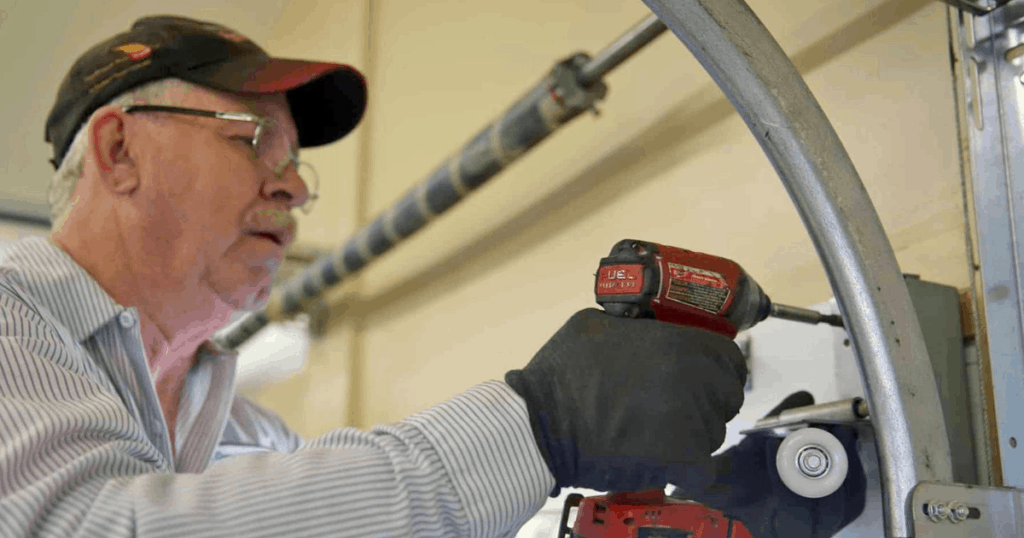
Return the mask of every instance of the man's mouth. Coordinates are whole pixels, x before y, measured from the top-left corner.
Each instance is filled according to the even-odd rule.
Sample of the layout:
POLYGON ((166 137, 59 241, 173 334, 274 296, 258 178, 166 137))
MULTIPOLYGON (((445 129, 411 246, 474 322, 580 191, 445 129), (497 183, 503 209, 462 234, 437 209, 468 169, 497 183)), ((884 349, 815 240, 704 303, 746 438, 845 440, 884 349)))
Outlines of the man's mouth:
POLYGON ((284 247, 290 240, 290 233, 285 230, 252 230, 245 232, 245 235, 270 241, 279 246, 284 247))

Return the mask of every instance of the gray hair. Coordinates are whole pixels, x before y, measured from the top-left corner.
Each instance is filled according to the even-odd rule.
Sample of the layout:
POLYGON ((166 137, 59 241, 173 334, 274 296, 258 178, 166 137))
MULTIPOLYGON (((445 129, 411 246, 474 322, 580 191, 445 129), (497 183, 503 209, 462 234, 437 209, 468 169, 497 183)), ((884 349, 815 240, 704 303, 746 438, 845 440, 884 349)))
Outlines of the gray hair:
MULTIPOLYGON (((84 170, 84 163, 89 144, 86 134, 93 120, 92 115, 78 130, 63 160, 52 178, 48 187, 48 200, 52 222, 51 229, 56 230, 67 216, 71 207, 71 199, 84 170)), ((195 89, 195 85, 176 78, 165 78, 142 85, 117 96, 106 104, 117 106, 126 106, 132 104, 147 104, 163 98, 172 88, 195 89)))

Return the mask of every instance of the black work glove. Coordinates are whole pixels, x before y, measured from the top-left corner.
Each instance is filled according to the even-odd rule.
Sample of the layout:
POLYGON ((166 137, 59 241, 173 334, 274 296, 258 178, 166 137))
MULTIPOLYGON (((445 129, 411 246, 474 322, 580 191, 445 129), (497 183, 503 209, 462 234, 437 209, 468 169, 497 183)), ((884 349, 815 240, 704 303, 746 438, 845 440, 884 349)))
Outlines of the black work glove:
MULTIPOLYGON (((867 480, 857 449, 857 429, 848 426, 820 426, 838 438, 846 450, 849 464, 847 476, 843 484, 836 492, 818 499, 805 498, 791 491, 781 480, 776 467, 776 453, 783 439, 764 433, 750 434, 738 444, 715 457, 716 477, 714 483, 705 486, 678 483, 670 496, 696 501, 742 520, 755 538, 775 538, 830 537, 857 518, 865 509, 867 480)), ((814 404, 813 395, 801 390, 787 397, 765 417, 775 416, 785 410, 814 404)))
POLYGON ((537 444, 558 484, 550 495, 556 496, 562 487, 581 487, 604 491, 632 491, 665 487, 666 483, 694 483, 712 480, 711 455, 724 441, 725 425, 741 408, 746 374, 745 360, 733 340, 709 331, 678 326, 654 320, 619 318, 591 308, 576 313, 542 348, 525 368, 508 372, 504 380, 526 401, 537 444))

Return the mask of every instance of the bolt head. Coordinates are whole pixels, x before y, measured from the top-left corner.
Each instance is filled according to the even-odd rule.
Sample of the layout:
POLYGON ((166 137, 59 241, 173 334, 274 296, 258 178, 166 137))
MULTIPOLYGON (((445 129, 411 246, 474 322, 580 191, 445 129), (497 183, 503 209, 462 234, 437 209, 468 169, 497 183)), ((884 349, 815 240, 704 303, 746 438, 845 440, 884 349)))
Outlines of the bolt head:
POLYGON ((808 446, 801 450, 797 455, 797 465, 802 474, 809 477, 814 478, 822 476, 827 472, 830 465, 830 461, 828 456, 820 447, 814 446, 808 446))

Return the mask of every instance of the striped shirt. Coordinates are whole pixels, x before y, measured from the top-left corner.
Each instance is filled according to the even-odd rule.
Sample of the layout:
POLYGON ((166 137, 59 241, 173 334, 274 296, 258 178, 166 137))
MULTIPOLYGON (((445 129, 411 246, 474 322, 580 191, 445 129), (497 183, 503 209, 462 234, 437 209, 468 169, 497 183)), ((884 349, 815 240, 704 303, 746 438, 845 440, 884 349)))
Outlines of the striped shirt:
POLYGON ((47 238, 23 239, 0 254, 0 536, 164 537, 245 536, 384 536, 491 537, 510 536, 540 508, 555 483, 535 445, 524 401, 503 382, 488 381, 403 421, 363 431, 342 428, 312 440, 302 440, 275 415, 234 393, 235 354, 221 354, 194 365, 185 383, 176 424, 176 451, 171 450, 167 427, 148 368, 136 310, 118 305, 81 267, 47 238))

